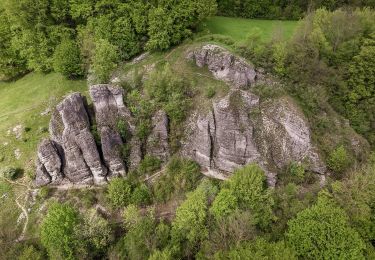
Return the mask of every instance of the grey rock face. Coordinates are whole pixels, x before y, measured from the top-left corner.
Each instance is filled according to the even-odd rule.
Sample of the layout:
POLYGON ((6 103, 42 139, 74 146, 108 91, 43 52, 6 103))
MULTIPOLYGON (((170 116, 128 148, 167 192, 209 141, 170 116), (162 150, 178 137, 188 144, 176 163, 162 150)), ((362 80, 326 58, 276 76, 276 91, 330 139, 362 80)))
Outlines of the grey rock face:
POLYGON ((121 147, 124 145, 121 137, 117 129, 117 124, 120 119, 120 111, 125 109, 122 99, 123 99, 123 93, 122 89, 113 87, 109 85, 95 85, 90 88, 90 94, 93 101, 98 132, 100 133, 101 139, 103 156, 105 163, 109 170, 110 177, 115 177, 124 176, 126 172, 121 153, 121 147))
POLYGON ((158 158, 165 163, 169 157, 168 132, 168 119, 167 115, 164 111, 160 110, 152 117, 152 131, 147 140, 146 148, 147 154, 154 156, 158 158))
POLYGON ((44 139, 40 144, 38 150, 38 161, 40 164, 43 171, 43 172, 47 173, 50 178, 50 180, 53 184, 57 184, 62 181, 63 177, 62 170, 62 162, 56 145, 55 142, 48 139, 44 139))
POLYGON ((74 93, 65 98, 57 107, 64 125, 64 129, 62 137, 62 144, 65 154, 65 176, 74 183, 90 184, 93 180, 95 184, 103 184, 106 180, 105 176, 107 172, 101 161, 94 138, 90 131, 90 125, 88 116, 84 104, 82 96, 78 93, 74 93))
POLYGON ((211 71, 216 78, 228 82, 236 88, 245 88, 249 86, 254 83, 257 75, 253 65, 249 64, 244 60, 235 56, 220 46, 208 44, 188 54, 188 58, 195 60, 197 66, 201 67, 208 66, 209 71, 211 71))
POLYGON ((311 136, 310 129, 303 114, 293 102, 290 98, 281 98, 265 104, 262 107, 261 119, 262 123, 261 135, 262 139, 267 140, 267 144, 263 147, 263 153, 279 168, 281 168, 290 162, 294 161, 307 163, 312 171, 322 174, 324 174, 327 169, 319 157, 317 150, 313 145, 311 141, 311 136))
POLYGON ((186 139, 183 143, 182 154, 196 161, 207 171, 215 170, 228 173, 232 172, 236 169, 250 163, 256 163, 265 170, 269 185, 274 186, 276 182, 275 170, 280 170, 291 162, 309 162, 310 169, 318 173, 325 173, 325 167, 311 141, 310 131, 305 119, 293 103, 289 100, 281 99, 266 105, 259 105, 259 99, 256 95, 241 90, 231 91, 225 98, 213 103, 212 110, 205 115, 193 114, 187 124, 185 133, 186 139))

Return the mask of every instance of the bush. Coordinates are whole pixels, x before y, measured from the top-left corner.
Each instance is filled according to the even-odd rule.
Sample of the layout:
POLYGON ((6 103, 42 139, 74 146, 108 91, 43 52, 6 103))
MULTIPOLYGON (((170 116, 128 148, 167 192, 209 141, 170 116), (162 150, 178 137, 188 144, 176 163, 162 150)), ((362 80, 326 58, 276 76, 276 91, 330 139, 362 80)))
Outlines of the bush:
POLYGON ((161 164, 161 160, 156 157, 148 155, 146 155, 144 159, 141 162, 138 168, 138 172, 143 175, 148 174, 150 174, 160 169, 161 164))
POLYGON ((153 190, 154 196, 157 201, 166 201, 170 199, 174 194, 182 194, 185 192, 193 190, 196 186, 201 178, 200 168, 198 164, 190 160, 182 159, 177 157, 173 157, 167 165, 165 174, 160 178, 157 181, 153 186, 153 190))
POLYGON ((113 45, 106 40, 100 39, 96 44, 91 68, 95 76, 99 82, 97 83, 107 83, 113 71, 116 67, 116 64, 118 60, 117 50, 116 46, 113 45))
POLYGON ((55 71, 60 73, 69 78, 75 78, 83 75, 82 63, 80 55, 80 51, 78 45, 72 40, 65 40, 59 45, 58 45, 54 53, 53 62, 53 66, 55 71))
POLYGON ((0 175, 1 176, 5 178, 10 180, 14 180, 21 176, 23 172, 23 169, 11 167, 6 167, 5 169, 1 170, 0 175))
POLYGON ((151 193, 149 189, 146 184, 142 184, 138 186, 137 186, 132 193, 130 201, 132 202, 130 203, 140 206, 144 206, 150 204, 152 199, 151 197, 151 193))
POLYGON ((132 194, 132 186, 129 182, 129 181, 123 178, 115 178, 110 181, 107 192, 107 197, 114 208, 121 208, 126 206, 130 203, 130 199, 132 194))
MULTIPOLYGON (((266 186, 266 177, 264 171, 258 166, 253 163, 235 171, 234 174, 225 185, 236 199, 238 203, 238 208, 245 210, 251 210, 257 225, 261 228, 266 228, 274 218, 272 211, 272 207, 274 202, 269 191, 266 186)), ((222 189, 217 197, 221 198, 220 193, 225 192, 225 189, 222 189)))
POLYGON ((40 189, 38 195, 41 199, 45 199, 49 197, 51 192, 51 189, 49 187, 45 186, 41 188, 40 189))
POLYGON ((18 259, 19 260, 40 260, 45 259, 45 257, 42 252, 41 252, 38 250, 33 246, 27 246, 22 252, 18 259))
POLYGON ((349 167, 350 163, 350 159, 345 148, 341 145, 331 152, 328 159, 327 164, 330 170, 331 170, 336 173, 341 173, 343 172, 349 167))

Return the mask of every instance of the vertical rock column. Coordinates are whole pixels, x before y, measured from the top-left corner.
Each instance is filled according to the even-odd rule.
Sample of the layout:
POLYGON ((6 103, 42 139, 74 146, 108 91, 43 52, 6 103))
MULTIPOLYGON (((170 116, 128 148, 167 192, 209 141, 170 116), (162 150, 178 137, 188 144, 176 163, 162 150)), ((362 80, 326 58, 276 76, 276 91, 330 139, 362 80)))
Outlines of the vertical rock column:
POLYGON ((57 109, 61 117, 64 127, 62 134, 62 145, 64 152, 66 165, 65 166, 65 174, 73 183, 90 184, 93 182, 96 184, 102 184, 106 182, 106 174, 107 172, 101 161, 94 138, 90 131, 90 125, 88 117, 81 94, 77 93, 73 93, 64 99, 57 107, 57 109))
POLYGON ((125 176, 126 172, 121 153, 121 149, 124 144, 120 135, 117 129, 117 124, 120 117, 119 109, 124 109, 123 100, 122 102, 123 94, 122 89, 113 87, 109 85, 96 85, 90 87, 90 94, 94 105, 97 128, 100 134, 101 138, 102 150, 105 163, 109 170, 109 178, 114 177, 125 176))

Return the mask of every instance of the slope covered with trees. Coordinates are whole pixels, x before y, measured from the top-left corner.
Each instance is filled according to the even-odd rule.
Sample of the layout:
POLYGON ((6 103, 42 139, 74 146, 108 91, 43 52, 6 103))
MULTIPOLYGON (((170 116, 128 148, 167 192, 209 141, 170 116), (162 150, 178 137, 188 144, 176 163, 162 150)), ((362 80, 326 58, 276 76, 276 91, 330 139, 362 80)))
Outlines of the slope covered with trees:
POLYGON ((164 50, 179 43, 186 37, 191 35, 202 20, 216 12, 216 1, 212 0, 166 1, 145 1, 141 0, 133 1, 118 0, 114 1, 98 0, 87 1, 81 0, 50 1, 46 0, 24 0, 20 1, 6 0, 0 3, 1 37, 1 47, 0 75, 7 78, 15 76, 31 70, 47 72, 53 70, 60 72, 69 77, 74 77, 82 75, 87 72, 89 65, 93 64, 94 69, 105 65, 106 62, 116 62, 128 59, 143 50, 164 50), (111 56, 104 60, 99 57, 103 55, 108 55, 111 51, 116 53, 115 57, 111 56))

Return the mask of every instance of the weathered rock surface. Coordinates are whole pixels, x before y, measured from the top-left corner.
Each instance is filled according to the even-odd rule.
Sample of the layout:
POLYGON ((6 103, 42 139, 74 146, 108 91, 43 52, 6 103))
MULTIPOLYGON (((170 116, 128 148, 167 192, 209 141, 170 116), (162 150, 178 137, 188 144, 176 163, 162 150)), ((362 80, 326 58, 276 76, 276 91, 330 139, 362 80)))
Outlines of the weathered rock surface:
POLYGON ((253 65, 249 64, 241 58, 237 57, 228 51, 221 47, 216 45, 208 44, 204 46, 193 51, 188 54, 188 58, 194 60, 199 67, 203 67, 206 65, 216 78, 228 82, 236 88, 245 88, 249 86, 255 82, 257 74, 253 65))
POLYGON ((313 171, 322 174, 326 172, 326 167, 319 157, 316 147, 312 144, 310 128, 303 114, 290 98, 281 98, 262 105, 261 114, 261 140, 267 140, 267 142, 262 142, 263 146, 262 150, 264 155, 275 164, 277 168, 281 168, 289 162, 296 161, 300 161, 308 164, 309 168, 313 171))
POLYGON ((167 115, 163 110, 159 110, 152 118, 152 130, 147 140, 146 147, 147 154, 151 155, 160 159, 161 161, 166 162, 170 156, 169 152, 168 135, 168 119, 167 115))
MULTIPOLYGON (((95 85, 90 88, 90 94, 94 105, 97 127, 97 129, 101 137, 102 150, 105 163, 109 170, 109 177, 115 177, 124 176, 126 172, 121 153, 121 149, 124 144, 122 140, 121 136, 117 130, 117 124, 120 119, 121 110, 125 109, 123 102, 123 93, 122 89, 113 87, 109 85, 95 85)), ((123 111, 125 114, 127 111, 123 111)))
POLYGON ((93 180, 95 184, 101 184, 105 182, 106 170, 102 165, 98 150, 93 136, 90 130, 90 125, 88 116, 84 104, 82 96, 78 93, 74 93, 63 100, 57 107, 62 119, 64 125, 64 129, 62 137, 62 144, 65 154, 65 173, 66 177, 75 183, 88 184, 93 180))
POLYGON ((256 84, 257 74, 253 66, 238 58, 219 46, 211 45, 206 45, 189 53, 188 58, 193 59, 200 68, 206 65, 216 78, 223 80, 231 84, 232 88, 227 96, 213 102, 211 110, 205 114, 193 113, 186 124, 185 138, 182 147, 182 154, 198 162, 206 171, 211 173, 215 171, 229 173, 242 166, 251 163, 257 163, 264 169, 267 175, 269 185, 274 186, 276 182, 276 173, 291 162, 303 162, 308 164, 310 170, 322 174, 326 172, 326 167, 320 158, 316 148, 312 143, 310 129, 307 121, 296 105, 290 98, 282 98, 261 103, 258 97, 249 91, 238 89, 256 84))
POLYGON ((289 99, 281 99, 266 105, 259 105, 259 97, 243 90, 231 91, 225 98, 213 103, 212 110, 205 115, 193 114, 188 122, 185 134, 187 138, 183 143, 182 154, 196 161, 208 171, 216 170, 226 172, 232 172, 237 168, 250 163, 258 163, 266 172, 270 186, 275 185, 275 172, 286 166, 291 162, 308 162, 311 170, 321 174, 325 173, 325 167, 312 143, 309 128, 303 116, 289 99))
POLYGON ((40 144, 38 150, 38 163, 40 164, 40 168, 45 174, 43 175, 48 175, 50 180, 53 184, 57 184, 62 181, 63 177, 62 170, 62 162, 61 157, 58 150, 55 142, 48 139, 44 139, 40 144))

